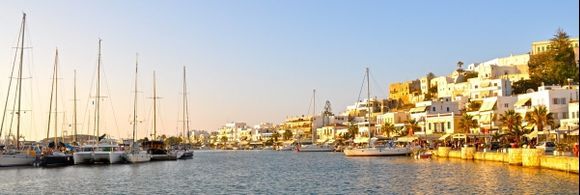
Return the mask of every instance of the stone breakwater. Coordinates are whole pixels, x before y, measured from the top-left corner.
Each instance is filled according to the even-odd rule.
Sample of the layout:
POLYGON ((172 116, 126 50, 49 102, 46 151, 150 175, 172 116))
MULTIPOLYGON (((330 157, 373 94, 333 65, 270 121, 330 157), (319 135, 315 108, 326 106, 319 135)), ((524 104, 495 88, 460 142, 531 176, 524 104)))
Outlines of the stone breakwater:
POLYGON ((508 163, 511 165, 518 166, 545 168, 568 172, 579 173, 579 157, 559 156, 553 156, 543 155, 545 154, 544 150, 540 149, 514 148, 509 148, 507 152, 476 152, 474 147, 463 147, 460 151, 452 150, 448 147, 440 147, 436 150, 432 151, 434 155, 440 158, 456 158, 466 160, 475 160, 494 161, 508 163))

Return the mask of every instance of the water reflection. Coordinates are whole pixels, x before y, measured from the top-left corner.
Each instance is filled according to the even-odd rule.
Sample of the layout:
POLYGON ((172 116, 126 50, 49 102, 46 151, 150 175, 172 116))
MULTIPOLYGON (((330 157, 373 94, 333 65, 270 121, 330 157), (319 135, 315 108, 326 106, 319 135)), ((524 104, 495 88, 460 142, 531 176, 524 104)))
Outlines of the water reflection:
POLYGON ((539 193, 562 194, 578 194, 578 175, 550 170, 512 166, 499 162, 477 161, 468 162, 457 159, 444 159, 416 160, 404 157, 368 158, 348 158, 339 153, 250 152, 198 152, 193 160, 160 162, 131 165, 79 166, 43 169, 31 168, 0 168, 0 192, 38 193, 47 193, 51 192, 100 194, 105 193, 125 194, 140 193, 189 193, 223 194, 240 193, 264 194, 345 193, 355 194, 366 193, 450 193, 461 194, 468 193, 535 194, 539 193))

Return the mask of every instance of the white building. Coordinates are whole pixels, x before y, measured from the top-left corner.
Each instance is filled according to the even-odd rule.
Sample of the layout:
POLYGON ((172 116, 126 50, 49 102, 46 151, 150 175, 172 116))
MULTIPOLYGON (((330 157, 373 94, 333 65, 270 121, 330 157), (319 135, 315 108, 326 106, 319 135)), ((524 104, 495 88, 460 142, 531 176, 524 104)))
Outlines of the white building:
POLYGON ((518 95, 518 100, 514 106, 516 112, 520 113, 524 118, 527 113, 532 111, 534 107, 542 105, 546 106, 547 110, 551 113, 554 119, 556 124, 559 124, 560 119, 565 119, 569 117, 569 102, 577 102, 579 99, 579 90, 577 85, 575 86, 567 86, 563 87, 559 86, 544 86, 538 87, 538 91, 528 93, 524 94, 518 95))

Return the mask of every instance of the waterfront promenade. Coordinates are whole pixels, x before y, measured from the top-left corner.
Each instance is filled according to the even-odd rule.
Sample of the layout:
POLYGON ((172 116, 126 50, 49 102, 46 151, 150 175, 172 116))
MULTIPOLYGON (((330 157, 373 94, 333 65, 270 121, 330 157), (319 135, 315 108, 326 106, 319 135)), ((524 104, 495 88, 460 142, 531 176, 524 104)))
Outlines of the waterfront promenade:
POLYGON ((558 156, 546 155, 543 149, 527 148, 507 148, 502 151, 490 152, 476 152, 474 147, 464 147, 459 150, 452 150, 448 147, 440 147, 432 151, 434 155, 440 158, 451 158, 467 160, 490 161, 502 162, 511 165, 528 167, 557 170, 566 172, 579 173, 579 158, 571 156, 558 156))

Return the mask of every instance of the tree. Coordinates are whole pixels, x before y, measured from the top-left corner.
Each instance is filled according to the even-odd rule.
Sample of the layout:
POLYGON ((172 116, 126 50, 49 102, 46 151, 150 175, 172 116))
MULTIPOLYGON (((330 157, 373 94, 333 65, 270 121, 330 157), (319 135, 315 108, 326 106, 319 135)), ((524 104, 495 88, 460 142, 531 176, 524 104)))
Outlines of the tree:
POLYGON ((274 132, 272 135, 273 140, 276 142, 278 142, 278 137, 279 139, 280 135, 278 132, 274 132))
POLYGON ((293 135, 292 131, 288 130, 285 130, 283 134, 283 138, 284 140, 288 140, 292 139, 293 135))
POLYGON ((475 111, 479 110, 482 105, 482 103, 478 101, 471 101, 468 105, 468 111, 475 111))
POLYGON ((357 135, 359 130, 358 128, 359 127, 353 124, 350 124, 348 128, 348 136, 347 136, 349 139, 352 138, 354 139, 356 135, 357 135))
POLYGON ((513 83, 512 88, 512 94, 522 94, 526 93, 528 89, 532 89, 535 90, 542 84, 537 81, 538 80, 534 80, 528 79, 530 80, 520 80, 513 83))
POLYGON ((571 79, 575 82, 578 82, 579 76, 579 72, 576 60, 575 59, 573 48, 570 42, 569 37, 562 29, 558 29, 554 37, 550 40, 550 44, 547 51, 531 55, 528 64, 531 78, 534 82, 539 83, 543 82, 548 85, 557 84, 565 84, 567 79, 571 79))
POLYGON ((478 125, 476 120, 472 118, 474 117, 465 113, 463 113, 463 114, 460 119, 459 124, 459 128, 462 133, 469 133, 471 129, 477 127, 478 125))
POLYGON ((220 143, 221 141, 223 145, 224 144, 228 141, 228 138, 225 136, 221 136, 223 137, 220 137, 220 143))
MULTIPOLYGON (((554 128, 554 120, 552 115, 543 104, 535 107, 534 108, 531 112, 526 115, 526 121, 535 125, 538 131, 544 131, 544 128, 549 125, 554 128)), ((548 139, 549 139, 549 130, 546 134, 548 139)))
POLYGON ((464 77, 466 80, 471 78, 475 78, 478 77, 478 72, 470 71, 464 73, 464 77))
POLYGON ((507 132, 514 136, 517 143, 521 142, 520 141, 520 137, 523 135, 523 131, 521 131, 522 120, 522 116, 513 110, 512 109, 505 111, 503 115, 502 113, 499 120, 502 124, 502 127, 507 130, 507 132))
POLYGON ((421 128, 419 127, 418 122, 418 121, 414 119, 410 119, 412 120, 407 121, 407 124, 408 136, 410 136, 414 135, 414 132, 420 131, 421 128))
POLYGON ((391 123, 384 123, 382 127, 381 128, 381 132, 382 134, 386 134, 387 137, 391 137, 391 133, 395 132, 396 131, 396 127, 391 123))
POLYGON ((178 145, 178 144, 182 143, 183 139, 180 137, 171 136, 171 137, 165 139, 165 143, 172 146, 174 145, 178 145))

